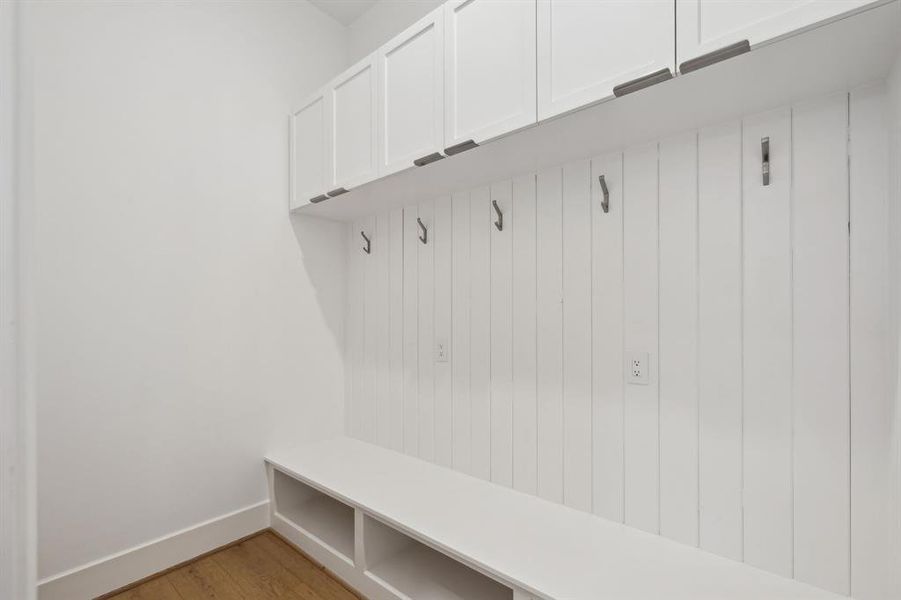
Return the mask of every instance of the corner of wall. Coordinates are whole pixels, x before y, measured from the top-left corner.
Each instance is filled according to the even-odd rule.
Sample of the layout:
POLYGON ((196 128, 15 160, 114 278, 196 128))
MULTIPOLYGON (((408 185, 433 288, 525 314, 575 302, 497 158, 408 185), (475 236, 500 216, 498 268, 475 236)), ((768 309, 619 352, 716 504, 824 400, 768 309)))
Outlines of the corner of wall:
POLYGON ((29 83, 27 64, 29 53, 22 43, 26 2, 0 2, 0 598, 34 599, 36 574, 36 545, 34 405, 29 376, 30 361, 27 322, 30 311, 27 272, 22 268, 29 255, 29 223, 31 203, 23 199, 29 197, 30 116, 29 83))

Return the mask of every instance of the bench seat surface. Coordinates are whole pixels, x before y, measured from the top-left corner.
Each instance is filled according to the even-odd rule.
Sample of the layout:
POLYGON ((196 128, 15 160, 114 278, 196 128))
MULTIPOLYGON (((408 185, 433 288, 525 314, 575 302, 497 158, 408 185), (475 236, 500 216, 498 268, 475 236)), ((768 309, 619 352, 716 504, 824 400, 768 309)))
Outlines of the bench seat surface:
POLYGON ((539 597, 558 600, 647 600, 657 598, 694 600, 833 599, 846 598, 735 561, 476 478, 387 449, 350 438, 340 437, 269 454, 265 460, 280 470, 357 507, 457 559, 539 597))

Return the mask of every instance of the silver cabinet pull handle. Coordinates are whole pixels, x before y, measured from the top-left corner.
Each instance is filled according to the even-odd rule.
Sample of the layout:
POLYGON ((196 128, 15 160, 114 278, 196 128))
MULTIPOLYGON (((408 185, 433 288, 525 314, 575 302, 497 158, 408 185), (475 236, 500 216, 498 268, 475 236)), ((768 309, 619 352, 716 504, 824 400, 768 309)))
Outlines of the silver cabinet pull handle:
POLYGON ((681 63, 679 70, 681 74, 686 74, 739 55, 746 53, 750 51, 749 40, 742 40, 737 42, 681 63))
POLYGON ((367 254, 371 254, 371 241, 369 237, 362 231, 360 231, 360 235, 362 236, 366 243, 364 247, 363 246, 363 251, 367 254))
POLYGON ((761 140, 762 164, 762 182, 763 186, 768 186, 770 183, 770 160, 769 137, 763 137, 761 140))
POLYGON ((414 166, 420 167, 437 161, 445 158, 445 156, 438 152, 435 152, 430 154, 414 160, 413 162, 414 166))
POLYGON ((345 193, 349 191, 345 188, 341 187, 335 189, 328 192, 327 191, 327 196, 331 198, 345 193))
POLYGON ((667 68, 652 73, 624 83, 614 87, 613 92, 616 97, 620 97, 646 88, 668 80, 673 78, 672 72, 667 68))
POLYGON ((452 156, 463 152, 469 150, 478 146, 479 145, 475 141, 470 139, 455 145, 445 148, 444 153, 448 156, 452 156))
POLYGON ((328 199, 328 197, 326 194, 322 194, 308 200, 311 203, 318 203, 328 199))

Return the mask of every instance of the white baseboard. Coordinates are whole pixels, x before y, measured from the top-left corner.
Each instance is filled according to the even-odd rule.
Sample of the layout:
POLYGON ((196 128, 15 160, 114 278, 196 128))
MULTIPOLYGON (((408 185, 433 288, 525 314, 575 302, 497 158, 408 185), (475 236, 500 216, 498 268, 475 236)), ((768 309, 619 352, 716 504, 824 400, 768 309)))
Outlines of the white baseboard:
POLYGON ((68 571, 44 579, 38 582, 38 600, 89 600, 142 579, 200 555, 269 527, 270 523, 269 500, 259 503, 210 520, 68 571))

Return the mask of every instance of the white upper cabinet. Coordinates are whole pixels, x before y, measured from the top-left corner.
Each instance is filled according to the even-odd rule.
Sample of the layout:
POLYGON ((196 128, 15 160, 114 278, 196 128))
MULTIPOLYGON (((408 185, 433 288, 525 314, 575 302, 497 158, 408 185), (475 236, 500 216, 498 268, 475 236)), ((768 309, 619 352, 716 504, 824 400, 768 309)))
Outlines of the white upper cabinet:
POLYGON ((290 208, 294 209, 307 204, 312 200, 325 199, 324 193, 328 191, 331 155, 330 147, 331 129, 329 98, 326 93, 318 93, 291 116, 291 197, 290 208))
POLYGON ((378 52, 379 92, 379 175, 385 175, 413 166, 415 161, 424 162, 437 159, 444 146, 444 35, 443 10, 434 11, 381 48, 378 52))
POLYGON ((613 87, 663 69, 674 69, 675 23, 675 6, 673 0, 611 0, 597 1, 575 0, 538 0, 538 119, 544 119, 613 96, 613 87))
POLYGON ((445 45, 446 100, 445 105, 445 144, 450 147, 472 140, 478 143, 535 123, 536 117, 536 0, 450 0, 444 4, 446 36, 445 45))
POLYGON ((378 110, 376 64, 375 53, 346 71, 328 86, 332 109, 332 166, 329 186, 331 191, 350 188, 375 179, 378 171, 377 114, 378 110))
POLYGON ((676 0, 678 27, 678 63, 682 62, 747 39, 751 47, 798 30, 873 2, 873 0, 729 0, 676 0))

